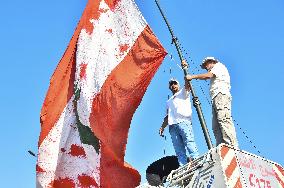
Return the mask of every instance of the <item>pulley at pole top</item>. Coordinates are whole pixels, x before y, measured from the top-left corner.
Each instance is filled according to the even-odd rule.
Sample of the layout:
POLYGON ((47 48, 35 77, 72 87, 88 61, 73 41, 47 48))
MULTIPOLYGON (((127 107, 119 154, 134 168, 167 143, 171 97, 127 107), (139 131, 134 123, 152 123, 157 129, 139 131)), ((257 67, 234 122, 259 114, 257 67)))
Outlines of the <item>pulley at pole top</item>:
MULTIPOLYGON (((203 132, 208 148, 209 149, 213 148, 212 144, 208 130, 206 124, 202 111, 200 102, 198 98, 195 93, 194 89, 190 81, 188 81, 189 83, 189 85, 193 99, 193 105, 195 108, 197 112, 198 116, 203 132)), ((155 0, 155 2, 166 24, 170 33, 172 38, 172 42, 173 42, 175 46, 179 56, 181 63, 184 59, 183 56, 179 43, 178 39, 175 36, 171 27, 162 10, 159 4, 158 0, 155 0)), ((188 73, 188 69, 187 67, 183 67, 183 70, 185 77, 188 73)))

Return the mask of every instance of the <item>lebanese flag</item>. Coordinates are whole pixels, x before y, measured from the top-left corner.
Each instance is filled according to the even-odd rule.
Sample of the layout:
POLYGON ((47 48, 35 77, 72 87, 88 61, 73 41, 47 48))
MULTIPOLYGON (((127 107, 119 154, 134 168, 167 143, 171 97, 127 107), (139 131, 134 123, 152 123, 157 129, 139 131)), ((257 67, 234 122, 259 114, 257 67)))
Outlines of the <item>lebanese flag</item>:
POLYGON ((150 82, 165 56, 166 52, 145 21, 133 0, 89 0, 85 10, 66 51, 58 65, 50 81, 50 85, 41 111, 41 131, 38 146, 38 158, 36 167, 37 179, 37 187, 71 188, 76 187, 129 188, 138 186, 140 182, 140 174, 124 161, 128 132, 133 115, 141 100, 150 82))

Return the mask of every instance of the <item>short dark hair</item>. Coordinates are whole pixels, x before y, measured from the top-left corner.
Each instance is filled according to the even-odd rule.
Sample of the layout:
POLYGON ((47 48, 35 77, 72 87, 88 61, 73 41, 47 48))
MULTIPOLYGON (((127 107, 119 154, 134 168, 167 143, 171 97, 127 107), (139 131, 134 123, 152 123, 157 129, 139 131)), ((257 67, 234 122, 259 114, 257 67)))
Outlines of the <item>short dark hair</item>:
POLYGON ((205 69, 205 65, 209 63, 214 63, 215 65, 218 61, 217 60, 209 59, 205 61, 200 65, 202 69, 205 69))

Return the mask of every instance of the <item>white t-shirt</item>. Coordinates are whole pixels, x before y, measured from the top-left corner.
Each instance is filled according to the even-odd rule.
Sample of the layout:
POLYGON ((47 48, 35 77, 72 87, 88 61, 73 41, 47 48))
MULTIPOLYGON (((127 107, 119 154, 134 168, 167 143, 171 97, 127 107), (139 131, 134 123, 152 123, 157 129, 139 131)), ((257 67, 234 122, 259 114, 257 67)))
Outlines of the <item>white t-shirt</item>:
POLYGON ((210 72, 214 74, 215 76, 212 77, 210 81, 210 94, 212 99, 219 93, 225 94, 231 97, 230 91, 231 87, 230 82, 230 78, 229 73, 227 69, 222 63, 218 62, 219 63, 216 63, 210 71, 210 72))
POLYGON ((168 119, 168 125, 170 125, 180 123, 186 121, 191 121, 192 110, 191 105, 190 96, 189 92, 182 88, 181 90, 176 93, 167 101, 168 119))

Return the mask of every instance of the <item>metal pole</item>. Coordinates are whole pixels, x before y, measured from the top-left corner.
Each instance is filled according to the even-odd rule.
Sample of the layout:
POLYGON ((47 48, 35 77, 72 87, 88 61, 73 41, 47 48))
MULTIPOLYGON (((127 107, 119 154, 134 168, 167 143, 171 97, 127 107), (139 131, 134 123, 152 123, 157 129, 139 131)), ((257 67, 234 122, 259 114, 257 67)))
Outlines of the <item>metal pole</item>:
MULTIPOLYGON (((196 109, 198 116, 205 138, 208 148, 209 149, 213 148, 212 144, 208 130, 206 124, 202 111, 201 106, 201 104, 198 98, 195 93, 194 89, 190 81, 189 80, 189 85, 193 99, 193 105, 196 109)), ((181 62, 184 60, 180 46, 178 40, 174 35, 173 31, 168 22, 157 0, 155 0, 155 2, 166 24, 170 32, 172 37, 172 41, 175 45, 176 48, 181 62)), ((188 68, 184 66, 183 70, 185 77, 188 73, 188 68)))

